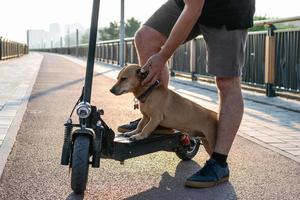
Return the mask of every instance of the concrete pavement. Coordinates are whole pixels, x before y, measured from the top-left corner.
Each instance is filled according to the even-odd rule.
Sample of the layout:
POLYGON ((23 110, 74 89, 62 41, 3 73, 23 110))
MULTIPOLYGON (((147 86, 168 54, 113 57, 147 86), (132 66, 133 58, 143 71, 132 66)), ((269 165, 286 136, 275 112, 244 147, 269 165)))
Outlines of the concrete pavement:
POLYGON ((24 113, 25 112, 28 99, 31 93, 31 90, 36 78, 43 56, 37 53, 33 53, 22 57, 0 62, 0 129, 0 177, 3 170, 8 156, 13 145, 24 113))
MULTIPOLYGON (((85 199, 223 199, 299 199, 300 195, 300 165, 295 161, 272 150, 264 148, 274 143, 261 140, 264 147, 241 137, 243 133, 247 134, 249 128, 253 133, 258 132, 262 134, 273 133, 268 135, 272 138, 274 133, 278 134, 293 129, 296 138, 299 133, 299 122, 297 117, 299 113, 281 108, 246 100, 246 112, 243 122, 246 130, 241 129, 240 134, 236 139, 229 158, 231 173, 230 182, 213 188, 200 190, 186 188, 182 185, 185 179, 200 168, 208 157, 202 148, 192 162, 181 162, 174 153, 159 152, 132 159, 126 161, 124 166, 112 160, 101 160, 101 169, 90 169, 89 181, 85 199), (291 115, 288 121, 283 119, 291 115)), ((83 199, 71 193, 68 168, 59 165, 63 134, 63 123, 80 94, 84 75, 84 68, 60 56, 47 54, 44 59, 30 98, 16 141, 8 160, 0 182, 0 199, 83 199)), ((93 89, 93 103, 105 110, 104 120, 115 130, 118 125, 127 122, 140 116, 139 112, 133 110, 133 99, 131 95, 116 97, 109 93, 109 89, 114 82, 109 76, 113 77, 119 69, 101 65, 102 67, 96 67, 93 89)), ((212 109, 216 109, 216 93, 208 86, 191 87, 185 84, 185 80, 175 80, 171 83, 172 88, 181 94, 212 109)), ((283 139, 279 139, 281 143, 288 144, 283 139)))
MULTIPOLYGON (((267 148, 277 152, 299 163, 300 163, 300 102, 295 100, 279 97, 271 98, 267 97, 263 94, 251 91, 242 90, 245 101, 245 112, 240 129, 238 133, 241 136, 267 148)), ((181 95, 199 104, 216 111, 218 110, 217 100, 218 102, 217 91, 215 85, 203 82, 192 82, 186 79, 177 77, 172 77, 170 83, 170 88, 177 92, 181 95)), ((111 78, 116 79, 118 73, 121 68, 114 66, 105 64, 96 64, 96 70, 111 78)), ((85 66, 85 62, 76 58, 68 56, 63 56, 66 58, 83 66, 85 66)))

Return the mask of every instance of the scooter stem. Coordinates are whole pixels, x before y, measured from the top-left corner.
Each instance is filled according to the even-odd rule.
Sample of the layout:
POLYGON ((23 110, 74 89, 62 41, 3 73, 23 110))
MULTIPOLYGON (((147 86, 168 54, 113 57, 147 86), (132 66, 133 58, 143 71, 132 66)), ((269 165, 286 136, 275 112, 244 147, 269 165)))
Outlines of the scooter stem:
POLYGON ((90 103, 92 87, 93 75, 94 67, 95 51, 97 39, 98 19, 99 12, 100 0, 93 0, 92 15, 90 30, 89 45, 89 46, 86 71, 84 88, 83 101, 83 102, 87 102, 90 103))

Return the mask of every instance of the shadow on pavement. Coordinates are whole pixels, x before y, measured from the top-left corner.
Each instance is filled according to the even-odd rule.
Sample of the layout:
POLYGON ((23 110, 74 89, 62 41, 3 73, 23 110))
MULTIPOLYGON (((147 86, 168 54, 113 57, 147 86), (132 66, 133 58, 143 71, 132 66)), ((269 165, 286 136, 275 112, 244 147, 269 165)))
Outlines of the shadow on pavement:
MULTIPOLYGON (((29 101, 31 101, 39 97, 47 95, 52 92, 56 92, 55 91, 64 89, 72 85, 82 82, 84 84, 85 77, 82 78, 71 81, 66 82, 57 86, 53 87, 50 88, 33 94, 32 93, 30 97, 26 97, 24 98, 29 98, 29 101)), ((109 72, 114 70, 110 70, 103 72, 94 74, 93 77, 101 76, 109 72)))
POLYGON ((66 199, 67 200, 83 200, 84 199, 84 195, 78 195, 73 192, 70 194, 69 195, 66 199))
POLYGON ((196 171, 199 170, 200 167, 196 162, 192 161, 187 162, 181 161, 177 166, 174 178, 167 172, 164 173, 159 184, 159 187, 153 187, 150 189, 143 192, 130 197, 126 198, 126 200, 156 199, 173 200, 177 199, 194 200, 207 199, 222 200, 226 199, 227 200, 233 200, 237 199, 237 197, 233 186, 230 182, 226 183, 210 188, 202 189, 198 189, 188 188, 184 186, 184 180, 196 171))
MULTIPOLYGON (((288 105, 287 102, 284 98, 269 99, 263 96, 254 96, 250 97, 246 94, 244 94, 245 106, 245 112, 243 113, 255 118, 267 123, 277 123, 286 126, 294 131, 298 131, 298 128, 294 126, 299 120, 295 119, 282 121, 284 114, 289 113, 289 116, 294 116, 299 115, 299 111, 295 109, 299 105, 291 101, 290 100, 288 105), (263 113, 265 115, 259 115, 259 113, 263 113), (289 105, 290 107, 286 106, 289 105)), ((172 81, 176 84, 171 85, 174 87, 174 91, 180 91, 180 93, 184 94, 203 101, 215 104, 218 102, 217 93, 215 86, 211 85, 206 85, 202 87, 196 84, 191 85, 190 81, 186 80, 180 80, 180 82, 176 81, 172 81), (193 92, 197 93, 197 89, 205 90, 210 91, 200 96, 194 95, 193 92), (190 85, 192 87, 186 87, 190 85)))

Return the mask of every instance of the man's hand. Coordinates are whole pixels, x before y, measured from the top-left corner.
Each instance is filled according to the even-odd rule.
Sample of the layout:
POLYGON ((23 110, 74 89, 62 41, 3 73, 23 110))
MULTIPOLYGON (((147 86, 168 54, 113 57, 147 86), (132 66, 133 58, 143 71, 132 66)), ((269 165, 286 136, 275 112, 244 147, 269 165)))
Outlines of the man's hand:
POLYGON ((161 72, 162 72, 164 68, 168 58, 166 58, 159 53, 156 53, 148 59, 144 66, 142 68, 141 72, 149 71, 147 76, 142 83, 142 85, 150 85, 154 84, 156 80, 161 80, 161 72))
POLYGON ((164 79, 161 74, 167 61, 175 51, 177 47, 179 47, 185 40, 188 36, 198 19, 201 14, 202 10, 205 0, 184 0, 185 6, 183 10, 175 24, 167 40, 159 52, 150 57, 146 63, 142 68, 142 72, 144 70, 150 72, 146 78, 142 83, 142 85, 149 85, 154 84, 156 80, 160 80, 164 79))

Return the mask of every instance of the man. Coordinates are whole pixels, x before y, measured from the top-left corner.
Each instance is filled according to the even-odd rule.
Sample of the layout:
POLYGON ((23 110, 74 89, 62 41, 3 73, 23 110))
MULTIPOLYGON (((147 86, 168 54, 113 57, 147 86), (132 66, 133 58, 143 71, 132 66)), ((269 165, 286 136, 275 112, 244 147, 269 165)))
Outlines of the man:
MULTIPOLYGON (((167 61, 178 47, 183 43, 194 38, 200 34, 202 34, 206 43, 207 55, 207 72, 216 77, 215 79, 218 90, 219 98, 218 131, 216 146, 213 153, 202 169, 186 180, 186 186, 201 188, 204 187, 209 187, 228 180, 229 176, 229 169, 226 160, 236 134, 240 125, 243 113, 243 101, 240 84, 240 78, 245 55, 245 44, 247 36, 247 29, 253 25, 253 16, 255 9, 255 0, 168 0, 165 4, 160 7, 148 20, 136 34, 135 39, 135 43, 138 53, 140 65, 143 66, 142 70, 150 72, 142 84, 152 85, 158 78, 165 87, 168 87, 169 75, 166 65, 167 61)), ((126 130, 132 130, 136 127, 138 120, 127 125, 120 126, 119 129, 126 130)))

